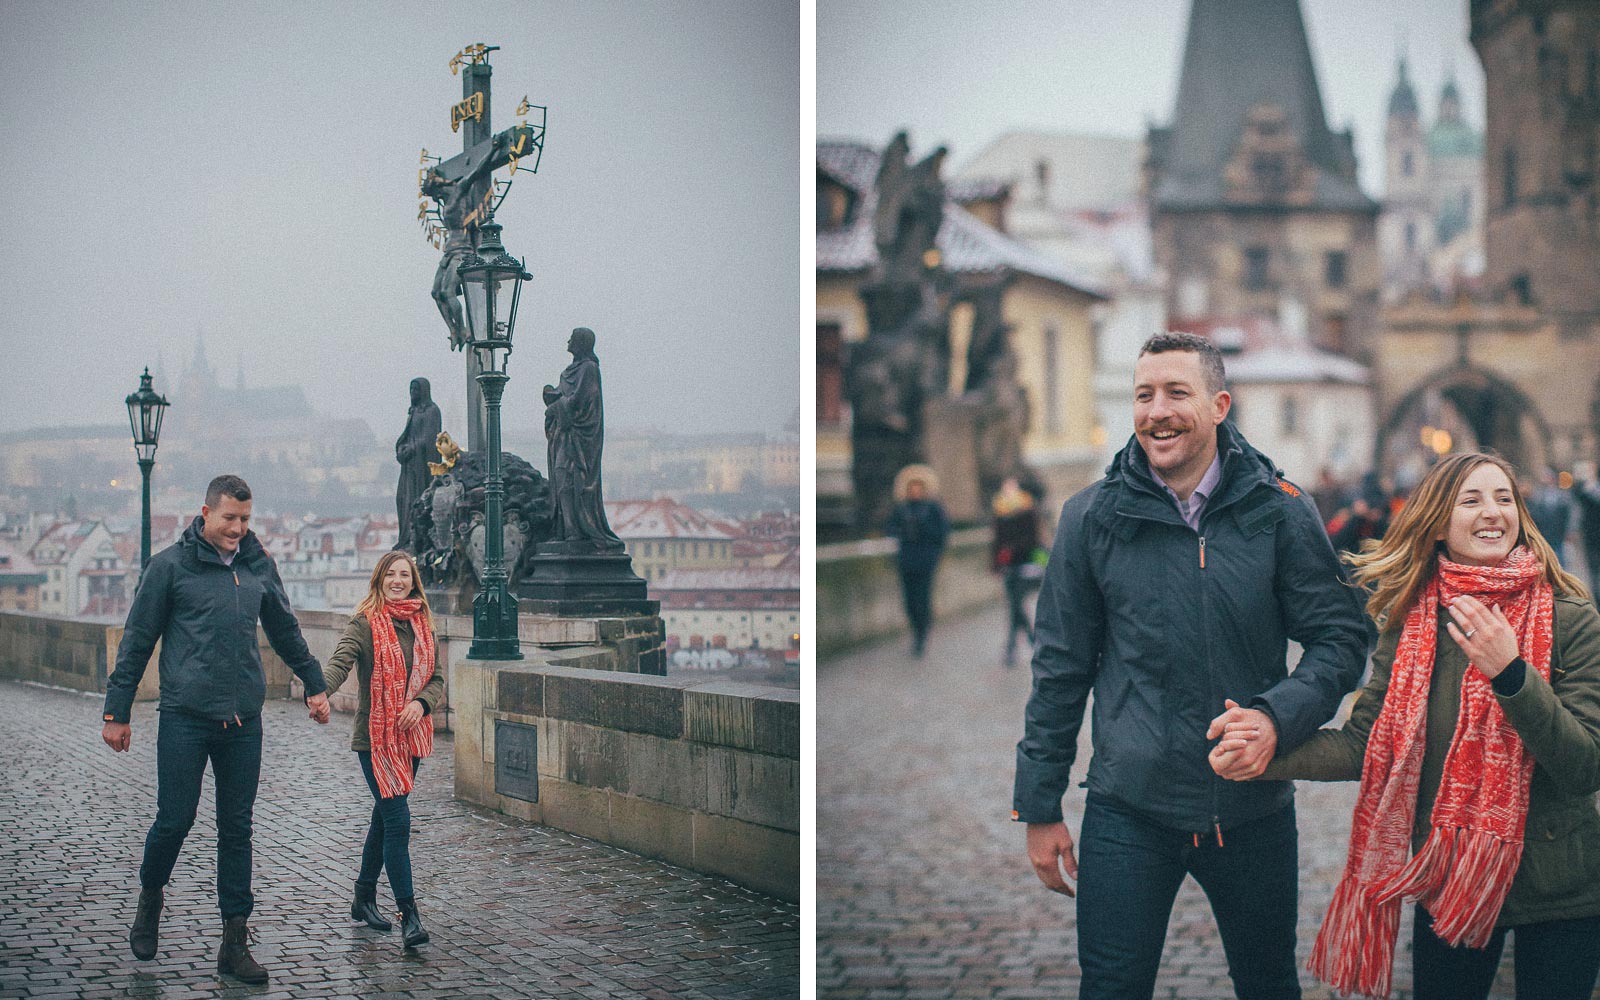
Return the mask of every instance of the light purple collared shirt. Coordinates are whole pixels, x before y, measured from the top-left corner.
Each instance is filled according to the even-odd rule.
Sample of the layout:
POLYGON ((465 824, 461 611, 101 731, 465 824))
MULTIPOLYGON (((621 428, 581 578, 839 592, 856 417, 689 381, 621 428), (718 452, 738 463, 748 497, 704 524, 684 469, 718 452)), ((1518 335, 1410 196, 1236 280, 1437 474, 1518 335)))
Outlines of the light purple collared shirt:
POLYGON ((1180 500, 1177 495, 1159 474, 1152 469, 1152 474, 1174 501, 1184 521, 1198 533, 1201 515, 1210 496, 1220 482, 1221 460, 1219 451, 1214 457, 1207 470, 1187 501, 1180 500))

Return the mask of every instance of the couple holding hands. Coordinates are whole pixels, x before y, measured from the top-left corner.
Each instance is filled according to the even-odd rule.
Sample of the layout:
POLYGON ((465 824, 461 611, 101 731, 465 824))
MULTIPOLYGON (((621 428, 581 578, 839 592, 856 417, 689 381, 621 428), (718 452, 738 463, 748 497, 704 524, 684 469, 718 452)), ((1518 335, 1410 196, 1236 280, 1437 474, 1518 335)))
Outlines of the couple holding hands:
POLYGON ((1515 939, 1517 996, 1523 1000, 1590 998, 1600 966, 1600 617, 1582 581, 1565 571, 1531 519, 1510 465, 1492 454, 1452 453, 1430 469, 1386 534, 1340 564, 1311 502, 1225 420, 1230 404, 1221 357, 1205 338, 1163 333, 1144 344, 1135 370, 1134 437, 1101 480, 1065 504, 1038 605, 1033 687, 1018 753, 1013 818, 1026 823, 1028 857, 1044 885, 1076 898, 1082 998, 1151 997, 1174 897, 1188 874, 1208 895, 1238 997, 1300 998, 1295 958, 1299 855, 1291 780, 1360 780, 1346 863, 1312 951, 1308 969, 1340 992, 1388 997, 1403 903, 1414 902, 1414 997, 1460 999, 1489 996, 1508 931, 1515 939), (1090 692, 1094 694, 1091 759, 1079 841, 1066 829, 1061 809, 1090 692), (1319 730, 1359 682, 1375 637, 1370 676, 1342 727, 1319 730), (1292 672, 1285 666, 1288 639, 1304 648, 1292 672))
POLYGON ((258 621, 272 647, 304 684, 310 717, 321 725, 330 721, 329 691, 337 691, 352 672, 359 678, 359 705, 351 742, 373 800, 350 916, 376 930, 392 930, 375 902, 378 876, 387 869, 408 950, 430 940, 417 911, 411 874, 409 795, 419 763, 433 751, 432 711, 444 694, 430 615, 413 559, 404 551, 387 552, 376 564, 365 596, 324 669, 309 652, 270 554, 249 529, 253 496, 242 478, 226 475, 211 481, 201 511, 176 544, 153 556, 140 579, 107 688, 101 737, 116 752, 129 750, 131 705, 156 643, 160 639, 160 722, 157 732, 157 814, 145 840, 138 904, 130 935, 130 948, 140 961, 155 957, 164 891, 196 815, 207 761, 214 774, 217 827, 217 893, 224 928, 217 971, 249 983, 267 982, 268 973, 249 952, 247 923, 255 902, 251 891, 253 814, 262 761, 262 707, 266 690, 257 640, 258 621))

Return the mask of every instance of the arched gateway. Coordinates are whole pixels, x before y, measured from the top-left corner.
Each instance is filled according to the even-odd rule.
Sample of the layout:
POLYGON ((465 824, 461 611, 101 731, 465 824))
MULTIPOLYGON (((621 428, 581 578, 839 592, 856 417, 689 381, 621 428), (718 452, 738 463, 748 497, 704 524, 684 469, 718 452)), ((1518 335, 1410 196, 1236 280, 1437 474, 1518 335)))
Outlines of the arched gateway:
POLYGON ((1512 382, 1482 367, 1457 362, 1432 371, 1401 397, 1385 414, 1375 441, 1374 466, 1403 489, 1409 489, 1426 470, 1427 451, 1493 449, 1519 469, 1533 475, 1552 464, 1551 428, 1533 400, 1512 382))

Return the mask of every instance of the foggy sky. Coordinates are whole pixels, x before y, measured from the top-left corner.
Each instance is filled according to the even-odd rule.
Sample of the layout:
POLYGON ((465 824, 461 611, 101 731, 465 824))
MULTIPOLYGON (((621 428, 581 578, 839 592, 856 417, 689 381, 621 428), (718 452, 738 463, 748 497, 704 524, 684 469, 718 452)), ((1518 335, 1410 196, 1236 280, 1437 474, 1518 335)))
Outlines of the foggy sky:
MULTIPOLYGON (((872 4, 851 0, 817 0, 817 135, 885 145, 898 129, 910 127, 913 151, 923 153, 942 143, 950 147, 950 166, 958 171, 994 139, 1013 129, 1143 137, 1146 124, 1172 121, 1190 0, 1020 0, 1002 5, 969 0, 872 4)), ((1404 47, 1425 125, 1433 122, 1447 67, 1453 65, 1467 120, 1482 129, 1483 73, 1467 40, 1467 0, 1301 0, 1328 123, 1337 130, 1354 123, 1361 182, 1368 196, 1382 197, 1384 115, 1396 75, 1396 55, 1404 47)))
POLYGON ((300 383, 317 411, 366 419, 383 441, 404 427, 410 378, 430 377, 448 429, 464 443, 465 359, 452 351, 429 291, 440 253, 427 243, 416 218, 419 149, 453 157, 463 146, 448 117, 463 88, 447 62, 468 43, 492 44, 492 128, 509 128, 521 97, 550 106, 545 152, 538 174, 519 173, 497 216, 506 245, 535 276, 524 290, 504 404, 508 433, 542 434, 541 385, 558 380, 571 327, 593 327, 604 373, 609 426, 684 431, 779 430, 799 408, 800 281, 798 276, 800 107, 798 6, 783 2, 601 3, 70 3, 0 0, 0 162, 8 181, 0 195, 0 338, 8 368, 0 377, 0 431, 47 425, 127 422, 122 399, 159 355, 171 401, 199 334, 224 386, 300 383))

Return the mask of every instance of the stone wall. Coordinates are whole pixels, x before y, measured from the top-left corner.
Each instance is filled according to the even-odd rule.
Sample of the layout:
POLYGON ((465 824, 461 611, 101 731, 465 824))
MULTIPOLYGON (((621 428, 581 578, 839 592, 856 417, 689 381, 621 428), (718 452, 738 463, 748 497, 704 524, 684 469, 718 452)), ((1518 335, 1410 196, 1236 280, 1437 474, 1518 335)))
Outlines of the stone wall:
POLYGON ((590 670, 546 664, 463 661, 455 665, 450 694, 455 708, 456 797, 514 816, 561 829, 699 871, 718 874, 755 889, 790 900, 799 899, 799 692, 735 683, 590 670))
MULTIPOLYGON (((98 693, 104 691, 123 632, 121 625, 19 612, 0 612, 0 677, 98 693)), ((160 648, 159 643, 137 693, 138 700, 154 699, 158 692, 158 673, 155 667, 160 648)))
MULTIPOLYGON (((886 538, 818 546, 816 560, 816 626, 818 655, 827 656, 870 641, 908 632, 895 560, 895 541, 886 538)), ((953 531, 936 577, 934 594, 935 630, 940 619, 1000 601, 1004 597, 1000 578, 990 570, 991 529, 980 527, 953 531)), ((997 644, 1001 627, 996 621, 997 644)))

